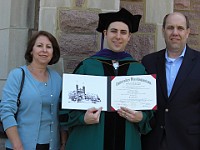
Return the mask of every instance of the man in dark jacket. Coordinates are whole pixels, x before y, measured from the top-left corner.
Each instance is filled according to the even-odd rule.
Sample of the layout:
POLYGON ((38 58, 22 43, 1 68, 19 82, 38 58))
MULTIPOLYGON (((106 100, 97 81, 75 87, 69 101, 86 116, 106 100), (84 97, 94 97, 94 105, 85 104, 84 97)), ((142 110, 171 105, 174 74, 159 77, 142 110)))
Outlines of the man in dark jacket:
POLYGON ((177 12, 166 15, 163 21, 163 34, 166 44, 166 48, 160 51, 148 55, 143 58, 142 62, 146 69, 149 74, 157 73, 157 103, 158 109, 155 113, 155 117, 151 121, 152 131, 146 135, 142 136, 142 144, 143 150, 200 150, 200 53, 188 47, 187 41, 190 31, 188 18, 182 14, 177 12))

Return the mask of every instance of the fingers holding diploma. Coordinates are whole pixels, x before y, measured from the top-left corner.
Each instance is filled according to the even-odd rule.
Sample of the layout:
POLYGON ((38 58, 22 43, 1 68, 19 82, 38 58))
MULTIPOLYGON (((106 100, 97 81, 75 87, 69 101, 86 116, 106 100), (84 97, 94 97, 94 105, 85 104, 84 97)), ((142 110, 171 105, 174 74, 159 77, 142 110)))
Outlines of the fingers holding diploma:
POLYGON ((129 109, 125 107, 119 107, 121 108, 117 111, 120 116, 126 119, 131 122, 136 122, 134 123, 139 122, 142 120, 143 116, 142 111, 137 111, 129 109))
POLYGON ((85 123, 88 124, 94 124, 99 123, 99 120, 102 109, 102 107, 99 108, 99 109, 92 107, 94 108, 89 108, 86 112, 84 118, 85 123))

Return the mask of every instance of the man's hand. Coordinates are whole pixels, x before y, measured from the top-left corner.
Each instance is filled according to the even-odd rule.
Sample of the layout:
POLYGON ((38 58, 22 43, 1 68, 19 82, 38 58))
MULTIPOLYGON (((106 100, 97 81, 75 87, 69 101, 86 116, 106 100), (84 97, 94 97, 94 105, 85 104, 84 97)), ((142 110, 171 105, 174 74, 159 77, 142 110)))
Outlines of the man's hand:
POLYGON ((85 114, 84 119, 85 123, 88 124, 94 124, 99 123, 100 114, 102 110, 102 107, 101 107, 98 109, 97 109, 93 107, 93 108, 88 109, 85 114))

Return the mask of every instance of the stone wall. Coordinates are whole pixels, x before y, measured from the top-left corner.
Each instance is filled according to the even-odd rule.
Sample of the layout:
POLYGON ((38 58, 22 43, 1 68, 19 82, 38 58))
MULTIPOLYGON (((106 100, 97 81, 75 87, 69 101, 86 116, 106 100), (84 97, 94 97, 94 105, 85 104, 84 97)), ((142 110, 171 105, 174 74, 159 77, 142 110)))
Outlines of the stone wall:
POLYGON ((72 9, 74 10, 66 9, 59 9, 58 14, 59 18, 59 22, 58 27, 59 27, 58 40, 60 44, 61 51, 61 55, 64 60, 64 70, 67 72, 71 72, 80 61, 89 56, 93 54, 99 49, 98 44, 99 35, 98 34, 95 30, 96 27, 98 22, 98 13, 101 11, 98 9, 89 10, 85 9, 72 9))
MULTIPOLYGON (((61 54, 64 61, 64 71, 70 73, 74 70, 75 67, 79 62, 87 57, 92 55, 100 49, 101 36, 102 35, 95 31, 98 21, 98 13, 108 11, 110 11, 112 7, 108 5, 106 9, 104 4, 96 4, 95 8, 92 0, 74 0, 74 7, 64 8, 58 8, 58 24, 57 37, 61 47, 61 54)), ((126 51, 130 52, 136 60, 141 60, 142 57, 147 54, 158 50, 165 47, 162 37, 161 29, 162 25, 163 14, 169 13, 170 9, 167 8, 171 7, 171 3, 164 3, 164 1, 160 1, 156 2, 162 7, 156 11, 153 11, 156 4, 151 5, 151 2, 144 0, 121 0, 118 7, 123 7, 127 9, 134 14, 140 14, 143 16, 140 23, 139 31, 133 35, 131 39, 126 48, 126 51), (152 15, 145 14, 149 9, 152 13, 152 15)), ((186 15, 190 19, 191 25, 191 33, 188 40, 188 45, 193 48, 200 49, 200 37, 199 33, 200 27, 200 14, 199 10, 200 6, 200 0, 173 0, 174 8, 172 8, 172 11, 177 11, 181 12, 186 15)))
MULTIPOLYGON (((64 61, 64 68, 65 72, 71 73, 80 61, 92 55, 100 49, 101 38, 101 34, 95 31, 98 23, 98 13, 108 11, 101 8, 90 8, 86 7, 85 1, 76 1, 75 7, 71 9, 72 8, 58 8, 58 24, 57 37, 60 44, 61 50, 61 54, 64 61)), ((142 0, 122 0, 119 7, 123 7, 127 9, 134 14, 140 14, 143 16, 141 20, 139 31, 133 35, 129 43, 126 48, 126 51, 130 52, 137 60, 141 60, 142 56, 143 56, 151 52, 155 51, 156 29, 156 24, 149 24, 145 23, 145 2, 142 0)))
MULTIPOLYGON (((200 50, 200 0, 55 0, 35 0, 36 10, 35 14, 29 10, 33 7, 32 1, 28 4, 26 0, 17 0, 13 1, 9 0, 0 0, 0 11, 0 15, 5 21, 0 22, 0 33, 1 59, 2 63, 0 63, 1 68, 0 89, 1 89, 6 78, 8 71, 17 65, 17 66, 22 63, 15 60, 12 56, 15 58, 23 58, 18 60, 23 60, 25 42, 27 38, 28 34, 18 34, 18 32, 11 34, 15 29, 21 29, 15 24, 28 24, 27 32, 32 33, 30 31, 39 29, 48 31, 55 35, 57 38, 61 48, 61 63, 54 67, 58 70, 61 70, 68 73, 72 72, 77 64, 82 60, 92 55, 100 49, 101 36, 102 35, 95 31, 98 21, 98 13, 112 11, 117 11, 119 7, 124 7, 134 14, 141 14, 142 18, 140 24, 139 31, 133 35, 125 50, 129 51, 138 61, 145 55, 165 47, 162 36, 161 28, 162 26, 162 20, 165 14, 174 11, 182 12, 184 14, 190 19, 191 27, 191 33, 188 40, 188 45, 195 49, 200 50), (26 17, 30 12, 33 13, 35 24, 28 25, 32 22, 33 17, 26 17), (3 53, 6 53, 8 65, 6 67, 3 53), (14 38, 16 36, 19 42, 16 43, 14 38), (10 68, 10 63, 15 64, 10 68), (5 25, 8 22, 11 21, 11 24, 5 25), (20 42, 18 37, 21 37, 20 42), (10 13, 4 13, 8 11, 10 13), (18 15, 19 13, 24 15, 18 15), (18 54, 16 56, 14 52, 18 54)), ((0 150, 3 150, 4 139, 0 138, 0 150)), ((21 30, 25 29, 23 25, 21 30)))
POLYGON ((200 51, 200 1, 198 0, 175 0, 174 3, 174 11, 176 11, 180 12, 184 14, 188 17, 190 21, 190 25, 191 31, 188 41, 188 45, 193 48, 199 51, 200 51))
POLYGON ((142 0, 128 0, 121 0, 120 7, 123 7, 130 11, 133 14, 138 14, 142 15, 138 32, 134 33, 126 48, 126 51, 130 53, 136 60, 140 61, 143 56, 149 53, 156 51, 156 44, 155 46, 156 40, 156 24, 154 24, 146 23, 145 18, 145 2, 142 0))
MULTIPOLYGON (((9 0, 0 0, 0 53, 0 91, 1 91, 3 86, 4 85, 7 78, 7 76, 11 69, 12 69, 21 65, 25 63, 24 57, 24 53, 28 37, 29 30, 33 28, 34 24, 33 25, 34 19, 34 11, 35 5, 34 1, 20 0, 13 0, 15 1, 9 0)), ((1 96, 1 92, 0 93, 0 97, 1 96)))

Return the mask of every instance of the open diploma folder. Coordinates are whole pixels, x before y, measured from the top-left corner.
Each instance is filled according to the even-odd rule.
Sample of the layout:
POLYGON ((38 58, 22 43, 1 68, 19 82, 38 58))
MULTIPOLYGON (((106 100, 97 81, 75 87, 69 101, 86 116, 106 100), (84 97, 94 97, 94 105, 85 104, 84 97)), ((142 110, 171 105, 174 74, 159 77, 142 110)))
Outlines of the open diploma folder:
POLYGON ((103 111, 113 111, 118 110, 121 106, 129 108, 133 110, 155 110, 157 105, 156 94, 156 82, 155 75, 146 75, 124 76, 95 76, 89 75, 67 74, 63 74, 63 78, 62 101, 62 109, 71 109, 86 110, 89 108, 94 107, 96 108, 103 107, 103 111))

